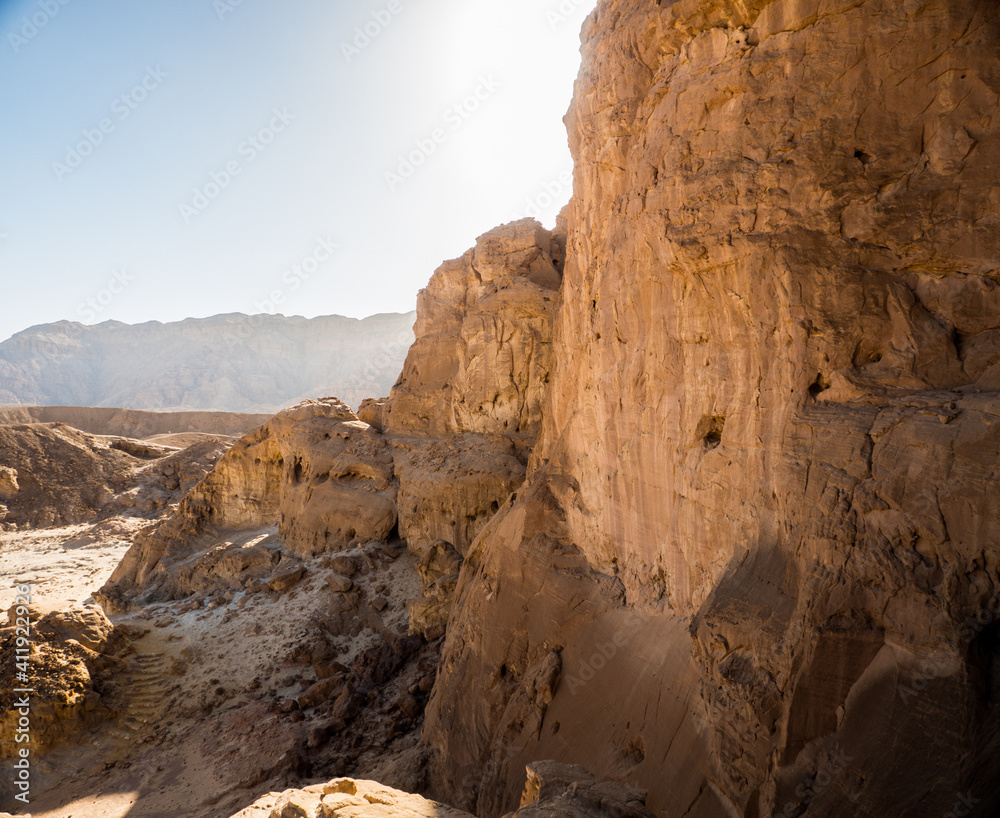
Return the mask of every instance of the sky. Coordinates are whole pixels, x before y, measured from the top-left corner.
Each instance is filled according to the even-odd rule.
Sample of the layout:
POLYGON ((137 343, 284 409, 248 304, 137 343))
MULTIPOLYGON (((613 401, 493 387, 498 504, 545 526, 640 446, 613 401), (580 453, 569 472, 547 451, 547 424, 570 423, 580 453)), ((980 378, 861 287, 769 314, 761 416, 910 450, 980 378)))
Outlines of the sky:
POLYGON ((564 122, 579 64, 579 32, 594 0, 103 0, 0 0, 0 234, 0 341, 30 326, 63 320, 85 323, 171 321, 231 312, 363 316, 414 309, 417 293, 442 261, 459 256, 493 226, 531 214, 550 227, 571 194, 570 159, 564 122))

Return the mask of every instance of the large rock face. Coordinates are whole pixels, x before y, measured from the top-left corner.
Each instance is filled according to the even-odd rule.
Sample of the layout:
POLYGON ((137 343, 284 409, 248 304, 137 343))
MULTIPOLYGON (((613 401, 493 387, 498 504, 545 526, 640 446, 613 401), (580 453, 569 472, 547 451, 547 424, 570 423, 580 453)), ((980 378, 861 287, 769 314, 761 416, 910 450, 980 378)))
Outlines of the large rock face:
POLYGON ((552 328, 561 280, 562 241, 531 218, 500 227, 480 237, 475 247, 460 258, 442 265, 418 298, 417 339, 407 358, 384 419, 388 432, 440 438, 462 433, 504 436, 531 444, 541 423, 541 407, 551 367, 552 328))
POLYGON ((540 428, 543 400, 552 369, 552 334, 559 299, 564 241, 562 233, 550 233, 534 220, 528 219, 501 226, 480 237, 472 251, 440 267, 418 299, 417 339, 408 356, 403 372, 382 412, 381 422, 393 444, 396 471, 400 481, 399 502, 400 533, 417 552, 442 539, 464 553, 503 501, 524 482, 526 462, 540 428))
MULTIPOLYGON (((1000 804, 997 708, 1000 507, 992 480, 1000 468, 1000 285, 1000 119, 1000 12, 992 0, 921 2, 794 0, 602 0, 585 27, 584 66, 568 120, 576 173, 552 381, 527 486, 485 528, 467 556, 424 736, 436 752, 434 794, 490 817, 514 807, 525 763, 553 756, 650 788, 650 807, 671 816, 945 815, 964 797, 984 816, 1000 804)), ((417 416, 452 417, 438 405, 417 416)))
POLYGON ((67 321, 31 328, 0 344, 0 404, 33 404, 163 410, 220 410, 270 414, 322 394, 335 394, 355 407, 367 396, 385 394, 394 382, 413 338, 414 313, 374 315, 363 320, 334 316, 312 318, 232 314, 165 324, 153 322, 133 326, 109 321, 92 327, 67 321))

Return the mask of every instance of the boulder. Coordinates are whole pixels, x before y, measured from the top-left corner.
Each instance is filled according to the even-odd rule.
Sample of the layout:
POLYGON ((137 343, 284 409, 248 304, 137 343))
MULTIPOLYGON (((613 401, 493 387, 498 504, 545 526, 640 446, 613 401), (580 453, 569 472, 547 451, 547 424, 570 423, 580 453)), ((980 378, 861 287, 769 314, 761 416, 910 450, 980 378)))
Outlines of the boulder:
POLYGON ((0 499, 8 500, 16 497, 20 490, 18 482, 18 474, 15 469, 7 467, 0 467, 0 499))

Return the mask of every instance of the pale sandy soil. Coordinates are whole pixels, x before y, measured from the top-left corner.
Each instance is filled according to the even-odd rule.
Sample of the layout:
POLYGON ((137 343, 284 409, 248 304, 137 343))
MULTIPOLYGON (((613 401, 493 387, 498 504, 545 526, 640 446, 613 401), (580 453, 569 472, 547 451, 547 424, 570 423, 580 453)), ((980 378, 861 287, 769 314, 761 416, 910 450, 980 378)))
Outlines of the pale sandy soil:
POLYGON ((47 606, 88 604, 94 592, 105 583, 130 546, 130 540, 140 528, 150 523, 146 520, 116 518, 97 525, 82 525, 32 531, 0 532, 0 610, 6 611, 17 597, 16 586, 23 582, 31 582, 34 600, 47 606))

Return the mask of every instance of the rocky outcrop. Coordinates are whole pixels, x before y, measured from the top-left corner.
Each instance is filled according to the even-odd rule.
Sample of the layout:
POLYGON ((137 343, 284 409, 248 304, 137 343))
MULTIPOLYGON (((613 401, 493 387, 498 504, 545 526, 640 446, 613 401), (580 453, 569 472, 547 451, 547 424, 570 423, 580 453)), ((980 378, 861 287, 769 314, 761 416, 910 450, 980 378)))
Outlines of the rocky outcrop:
MULTIPOLYGON (((313 785, 303 789, 271 793, 231 818, 379 818, 386 815, 402 818, 475 818, 469 813, 369 781, 340 778, 324 784, 313 785)), ((581 768, 540 761, 527 769, 528 777, 520 809, 510 814, 509 818, 653 818, 644 805, 645 793, 620 784, 599 781, 581 768)))
POLYGON ((386 541, 397 525, 391 451, 381 436, 335 398, 304 403, 275 417, 261 429, 238 442, 209 477, 186 500, 187 510, 208 525, 232 528, 257 528, 277 523, 285 546, 299 556, 338 550, 356 542, 386 541))
MULTIPOLYGON (((664 815, 944 815, 967 793, 984 816, 1000 805, 997 702, 998 514, 991 482, 999 467, 997 308, 1000 11, 985 0, 948 3, 602 0, 584 28, 584 64, 568 122, 576 166, 565 275, 543 426, 525 488, 489 522, 468 551, 423 737, 434 750, 434 797, 495 817, 515 805, 525 763, 552 756, 649 789, 649 807, 664 815), (550 701, 538 698, 537 675, 557 650, 564 668, 550 701)), ((451 417, 446 400, 413 404, 411 418, 451 417)), ((434 382, 454 383, 450 367, 434 382)))
POLYGON ((475 247, 459 259, 443 264, 418 299, 417 339, 408 356, 400 379, 382 410, 381 420, 392 443, 396 472, 399 479, 399 533, 417 554, 439 541, 445 541, 464 555, 477 535, 511 493, 524 482, 526 461, 540 427, 543 397, 552 371, 552 333, 559 298, 564 242, 560 233, 547 231, 534 220, 528 219, 502 226, 480 237, 475 247))
POLYGON ((113 574, 99 597, 110 610, 120 610, 141 595, 144 601, 185 595, 215 587, 241 587, 246 580, 269 575, 280 551, 291 565, 319 553, 343 550, 357 543, 389 541, 397 527, 392 452, 382 437, 336 398, 307 402, 279 414, 232 447, 205 479, 185 496, 178 509, 156 529, 140 537, 113 574), (211 533, 218 529, 250 533, 266 528, 275 532, 273 550, 237 534, 222 543, 211 533))
POLYGON ((290 790, 280 793, 271 793, 230 818, 285 818, 290 815, 299 818, 331 818, 336 815, 345 818, 374 818, 384 816, 399 816, 403 818, 473 818, 468 813, 369 781, 357 781, 350 779, 336 779, 325 784, 313 785, 301 790, 290 790))
POLYGON ((355 407, 367 396, 386 394, 394 382, 413 338, 414 313, 377 315, 361 320, 337 316, 311 318, 232 314, 165 324, 157 322, 129 325, 111 321, 92 326, 67 321, 33 327, 0 344, 0 403, 109 407, 123 407, 140 410, 219 410, 270 414, 321 394, 336 394, 355 407))
POLYGON ((383 415, 389 434, 441 438, 466 433, 504 436, 530 447, 540 426, 542 400, 552 366, 551 351, 552 328, 561 280, 561 241, 531 218, 500 227, 478 238, 476 246, 459 259, 443 264, 419 296, 415 341, 383 415))
POLYGON ((18 635, 24 636, 24 622, 30 622, 29 631, 32 650, 23 667, 30 679, 29 710, 31 750, 38 757, 57 744, 71 742, 85 729, 109 718, 113 713, 102 696, 101 676, 113 662, 112 655, 122 648, 126 637, 116 631, 105 615, 96 607, 65 610, 48 610, 34 606, 15 606, 8 611, 9 627, 0 627, 0 644, 11 659, 0 671, 0 680, 4 685, 0 700, 0 759, 18 758, 17 728, 24 709, 24 689, 29 686, 18 680, 15 660, 18 635))
POLYGON ((7 467, 0 467, 0 499, 5 500, 13 499, 19 493, 20 489, 17 479, 17 470, 7 467))

